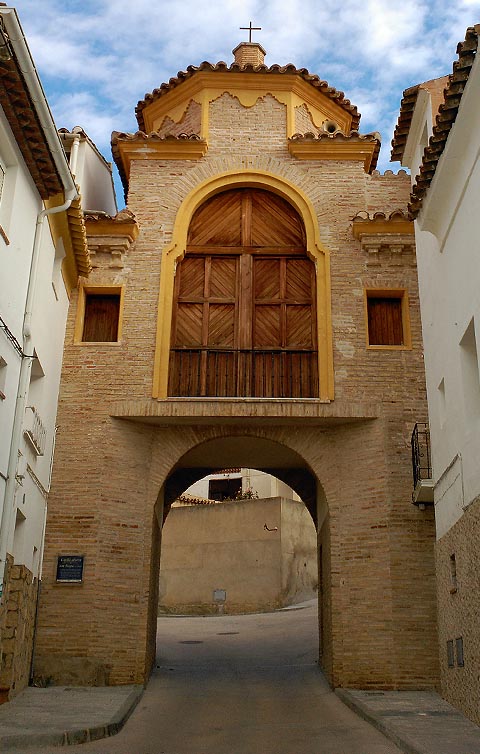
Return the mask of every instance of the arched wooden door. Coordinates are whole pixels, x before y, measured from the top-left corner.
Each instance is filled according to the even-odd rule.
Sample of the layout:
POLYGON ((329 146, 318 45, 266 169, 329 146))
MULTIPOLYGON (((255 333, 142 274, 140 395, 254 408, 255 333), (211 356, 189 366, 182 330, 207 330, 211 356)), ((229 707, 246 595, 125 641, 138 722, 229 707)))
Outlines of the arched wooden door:
POLYGON ((200 207, 193 216, 189 231, 186 254, 176 271, 169 379, 169 396, 235 396, 301 398, 318 396, 318 379, 315 294, 315 267, 306 254, 304 229, 301 219, 292 206, 275 194, 263 190, 246 188, 227 191, 215 196, 200 207))

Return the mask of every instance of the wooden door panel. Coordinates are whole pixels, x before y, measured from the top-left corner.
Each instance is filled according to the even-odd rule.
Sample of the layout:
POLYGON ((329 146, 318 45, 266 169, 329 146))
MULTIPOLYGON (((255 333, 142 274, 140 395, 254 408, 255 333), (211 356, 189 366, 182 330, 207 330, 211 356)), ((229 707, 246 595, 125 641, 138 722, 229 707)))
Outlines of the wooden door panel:
POLYGON ((306 255, 303 224, 297 212, 282 198, 262 190, 245 188, 222 193, 212 198, 197 210, 190 224, 187 254, 179 266, 176 287, 176 300, 172 325, 172 346, 169 391, 171 395, 226 397, 230 396, 283 397, 313 397, 318 395, 318 373, 315 322, 315 267, 306 255))
POLYGON ((301 219, 294 208, 280 197, 265 191, 258 190, 251 192, 252 212, 252 221, 251 240, 252 246, 305 246, 303 229, 301 219))
POLYGON ((254 353, 252 357, 253 359, 253 384, 254 390, 253 395, 256 397, 282 397, 283 377, 281 369, 281 354, 275 353, 254 353))
POLYGON ((287 259, 286 264, 286 298, 290 301, 300 301, 298 302, 312 301, 314 292, 312 284, 315 274, 315 269, 313 263, 307 259, 287 259))
POLYGON ((263 259, 255 258, 253 262, 254 278, 254 297, 256 301, 263 299, 278 299, 281 294, 281 287, 280 282, 281 278, 280 259, 263 259))
POLYGON ((236 191, 229 191, 218 195, 209 200, 196 211, 190 223, 187 245, 214 246, 240 246, 242 241, 241 236, 242 204, 242 195, 236 191))
POLYGON ((292 398, 313 397, 318 395, 318 375, 317 356, 316 352, 295 352, 287 354, 287 365, 286 370, 290 394, 292 398))
POLYGON ((169 383, 168 394, 171 396, 197 396, 201 395, 201 367, 202 355, 201 351, 183 351, 171 351, 169 369, 169 383))
POLYGON ((253 341, 253 348, 282 348, 282 343, 281 309, 280 305, 275 306, 267 305, 255 306, 255 311, 253 341))
POLYGON ((179 279, 179 289, 178 294, 181 298, 186 297, 204 297, 205 271, 205 258, 186 256, 179 265, 177 272, 179 279))
POLYGON ((233 348, 235 344, 235 306, 223 304, 209 304, 208 325, 208 336, 207 345, 212 348, 233 348))
POLYGON ((309 349, 313 347, 311 306, 304 306, 290 305, 286 307, 286 334, 285 345, 290 348, 302 348, 309 349))
POLYGON ((223 397, 232 396, 237 394, 236 375, 236 356, 235 352, 221 352, 216 351, 207 353, 206 376, 206 384, 205 395, 215 397, 223 397))
POLYGON ((202 345, 203 304, 191 304, 179 303, 177 307, 176 318, 176 331, 174 341, 174 346, 177 347, 181 346, 194 348, 202 345))
POLYGON ((238 262, 236 258, 211 257, 211 264, 209 286, 209 296, 212 298, 225 298, 235 300, 237 288, 237 270, 238 262))

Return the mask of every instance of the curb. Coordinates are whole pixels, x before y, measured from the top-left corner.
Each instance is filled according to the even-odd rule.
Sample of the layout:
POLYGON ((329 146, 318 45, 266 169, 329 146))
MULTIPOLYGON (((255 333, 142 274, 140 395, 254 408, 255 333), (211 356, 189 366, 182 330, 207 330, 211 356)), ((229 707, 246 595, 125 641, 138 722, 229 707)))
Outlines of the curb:
POLYGON ((96 741, 115 735, 121 730, 139 702, 144 692, 144 686, 138 686, 132 690, 119 708, 105 724, 97 725, 90 728, 62 730, 54 731, 47 733, 23 733, 11 735, 0 736, 0 751, 5 752, 15 749, 23 749, 38 746, 62 746, 80 744, 96 741))
POLYGON ((369 711, 368 707, 358 699, 353 697, 347 689, 337 688, 335 693, 345 705, 378 730, 401 749, 406 754, 424 754, 423 750, 401 737, 394 731, 390 727, 387 723, 369 711))

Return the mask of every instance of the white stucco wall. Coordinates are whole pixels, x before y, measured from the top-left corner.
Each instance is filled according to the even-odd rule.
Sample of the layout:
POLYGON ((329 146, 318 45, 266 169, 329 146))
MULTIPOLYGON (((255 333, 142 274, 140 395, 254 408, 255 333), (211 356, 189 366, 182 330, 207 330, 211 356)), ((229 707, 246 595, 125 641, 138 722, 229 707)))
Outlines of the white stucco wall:
POLYGON ((478 215, 480 207, 480 99, 478 95, 480 84, 480 62, 477 58, 472 69, 460 106, 458 115, 449 137, 416 225, 417 252, 434 475, 437 537, 441 538, 461 516, 465 507, 480 494, 480 396, 479 364, 480 338, 480 235, 478 231, 478 215))
MULTIPOLYGON (((0 315, 11 332, 21 345, 24 311, 37 215, 42 208, 41 200, 16 144, 14 137, 2 110, 0 110, 0 158, 6 170, 5 180, 0 201, 0 223, 9 243, 0 236, 0 315)), ((4 330, 0 330, 0 357, 4 363, 2 370, 2 392, 5 397, 0 399, 0 513, 3 508, 14 415, 21 361, 21 357, 7 337, 4 330)), ((23 533, 31 526, 26 539, 35 536, 37 543, 41 541, 43 524, 30 520, 22 527, 23 533)), ((9 550, 12 550, 14 531, 10 531, 9 550)), ((19 497, 23 502, 23 494, 19 497)))
MULTIPOLYGON (((9 528, 7 549, 14 557, 16 563, 23 563, 37 574, 40 567, 46 503, 54 445, 56 417, 65 328, 69 302, 59 262, 64 253, 62 248, 57 249, 57 265, 55 265, 56 252, 48 219, 43 222, 33 305, 31 350, 39 357, 32 362, 32 372, 26 405, 24 429, 30 426, 34 409, 46 432, 43 454, 38 454, 23 432, 20 443, 15 494, 16 513, 9 528)), ((37 216, 44 206, 21 155, 4 114, 0 110, 0 158, 6 173, 0 204, 0 223, 9 243, 0 236, 0 315, 17 340, 22 345, 22 330, 37 216)), ((20 373, 21 357, 7 338, 4 331, 0 329, 0 390, 5 397, 0 397, 0 512, 3 508, 15 406, 20 373)), ((99 158, 90 144, 85 140, 85 160, 87 167, 83 174, 86 194, 94 196, 104 186, 98 174, 110 175, 104 162, 101 170, 99 158), (92 167, 87 166, 91 155, 92 167)), ((115 211, 111 181, 105 210, 115 211)))
POLYGON ((85 211, 92 210, 103 211, 112 216, 116 214, 117 210, 112 180, 111 167, 98 152, 94 146, 89 140, 82 137, 79 144, 75 176, 76 182, 81 186, 82 200, 82 205, 85 211))
POLYGON ((259 498, 281 497, 298 501, 300 500, 299 496, 286 484, 275 477, 264 472, 253 469, 242 468, 239 473, 216 474, 212 474, 200 480, 189 487, 185 492, 189 495, 208 498, 209 490, 209 481, 212 479, 242 479, 242 492, 250 489, 257 494, 259 498))

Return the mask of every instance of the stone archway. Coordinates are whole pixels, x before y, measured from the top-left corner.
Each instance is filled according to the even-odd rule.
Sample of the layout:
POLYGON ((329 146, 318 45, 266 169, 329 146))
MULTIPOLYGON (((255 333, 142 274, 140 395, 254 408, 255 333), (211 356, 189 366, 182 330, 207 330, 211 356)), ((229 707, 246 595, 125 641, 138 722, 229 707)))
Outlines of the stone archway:
MULTIPOLYGON (((317 489, 322 490, 301 456, 276 442, 249 434, 208 440, 191 449, 179 460, 164 486, 164 526, 162 533, 160 593, 159 606, 163 611, 175 611, 195 614, 215 612, 212 596, 221 583, 228 597, 225 612, 255 612, 284 606, 316 594, 318 578, 316 533, 317 507, 317 489), (236 482, 242 482, 236 473, 243 469, 254 494, 218 505, 207 504, 192 496, 205 494, 194 489, 185 499, 182 494, 193 483, 220 472, 219 465, 226 470, 221 479, 233 470, 236 482), (278 489, 271 481, 272 476, 285 483, 278 489), (170 511, 170 504, 180 497, 180 501, 170 511), (267 474, 266 478, 255 474, 255 470, 267 474)), ((206 480, 197 490, 210 488, 206 480)), ((320 517, 324 514, 321 494, 320 517)))
MULTIPOLYGON (((176 473, 184 467, 194 476, 203 472, 207 449, 216 451, 205 467, 228 465, 232 454, 249 444, 255 456, 254 466, 284 474, 289 484, 300 492, 301 479, 309 478, 310 495, 315 484, 323 576, 323 668, 333 686, 412 687, 423 677, 423 684, 434 683, 436 653, 430 646, 421 650, 413 667, 407 660, 410 644, 423 638, 425 625, 398 610, 412 577, 402 570, 404 581, 399 583, 397 557, 412 535, 391 520, 384 446, 385 421, 345 418, 339 423, 290 419, 279 422, 260 418, 249 422, 221 420, 190 424, 151 417, 123 420, 98 417, 93 411, 82 414, 82 432, 85 439, 79 459, 62 466, 62 454, 69 451, 62 445, 51 502, 37 640, 36 673, 54 678, 58 683, 143 683, 148 677, 154 660, 158 578, 164 501, 171 496, 176 473), (60 552, 85 554, 85 573, 82 585, 72 586, 55 583, 56 556, 60 552), (101 469, 104 482, 99 496, 98 474, 83 474, 88 465, 101 469), (370 458, 375 459, 375 477, 368 462, 370 458)), ((428 549, 415 534, 419 557, 424 560, 428 549)), ((415 576, 416 593, 424 587, 415 576)), ((252 460, 245 452, 244 462, 252 460)))

